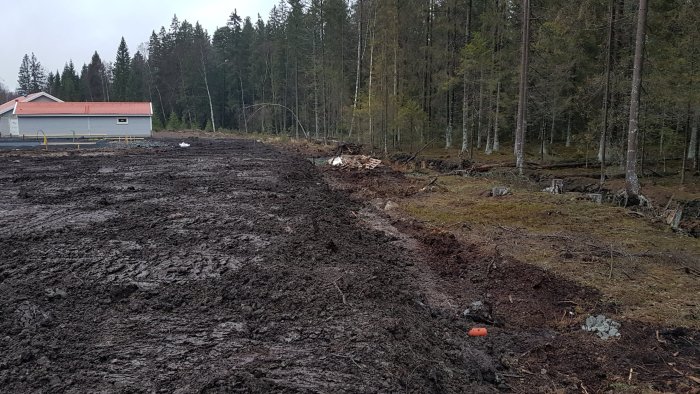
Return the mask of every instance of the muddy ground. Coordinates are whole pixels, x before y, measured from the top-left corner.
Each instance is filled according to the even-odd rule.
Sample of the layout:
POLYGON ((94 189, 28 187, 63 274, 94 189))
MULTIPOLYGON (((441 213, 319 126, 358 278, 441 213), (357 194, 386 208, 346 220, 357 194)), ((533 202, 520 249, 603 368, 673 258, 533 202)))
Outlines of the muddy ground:
POLYGON ((579 311, 614 313, 615 305, 604 304, 597 292, 497 253, 486 253, 413 220, 392 218, 365 201, 352 186, 368 182, 406 182, 386 169, 371 174, 338 172, 322 174, 309 160, 254 141, 189 139, 191 148, 179 149, 173 139, 168 146, 149 149, 28 151, 0 152, 0 386, 3 392, 473 392, 600 392, 608 390, 698 392, 698 332, 624 321, 621 339, 604 341, 580 330, 579 311), (488 315, 466 318, 461 312, 475 300, 488 306, 488 315), (471 326, 487 326, 490 335, 476 339, 465 335, 471 326))

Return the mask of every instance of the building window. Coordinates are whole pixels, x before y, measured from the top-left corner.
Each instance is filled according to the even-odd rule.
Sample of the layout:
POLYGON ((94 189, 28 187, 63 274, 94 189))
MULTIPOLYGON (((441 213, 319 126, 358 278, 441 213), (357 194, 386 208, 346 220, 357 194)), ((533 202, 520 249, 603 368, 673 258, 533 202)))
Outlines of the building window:
POLYGON ((127 125, 128 123, 128 118, 118 118, 117 120, 117 124, 120 125, 127 125))

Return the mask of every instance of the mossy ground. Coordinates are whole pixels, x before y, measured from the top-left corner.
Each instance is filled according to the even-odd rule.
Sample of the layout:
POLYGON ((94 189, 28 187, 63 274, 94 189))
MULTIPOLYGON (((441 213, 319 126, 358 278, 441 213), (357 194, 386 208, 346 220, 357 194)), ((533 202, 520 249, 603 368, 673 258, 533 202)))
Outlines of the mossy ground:
MULTIPOLYGON (((700 243, 697 239, 674 232, 664 223, 634 214, 622 207, 595 204, 578 198, 580 194, 570 193, 555 195, 541 192, 534 188, 508 184, 513 193, 500 197, 491 197, 487 195, 493 186, 505 185, 502 179, 445 176, 439 178, 439 182, 447 191, 421 194, 400 200, 401 208, 409 215, 438 227, 446 228, 466 239, 491 249, 497 246, 501 252, 552 271, 598 289, 620 307, 620 313, 625 317, 663 324, 700 328, 700 278, 687 272, 687 268, 696 269, 700 266, 700 243)), ((431 175, 417 175, 413 176, 429 181, 431 175)))

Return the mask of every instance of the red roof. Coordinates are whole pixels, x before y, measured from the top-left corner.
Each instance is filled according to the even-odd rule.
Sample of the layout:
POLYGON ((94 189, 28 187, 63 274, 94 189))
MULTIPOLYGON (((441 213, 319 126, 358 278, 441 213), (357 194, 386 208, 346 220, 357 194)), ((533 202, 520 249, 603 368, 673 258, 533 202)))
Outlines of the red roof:
POLYGON ((151 103, 147 102, 65 102, 61 103, 53 102, 19 102, 15 110, 15 115, 121 115, 152 116, 151 103))
POLYGON ((4 114, 4 113, 14 109, 15 103, 18 102, 30 102, 40 97, 46 97, 57 102, 63 102, 63 101, 47 93, 43 92, 36 92, 38 93, 33 93, 26 96, 18 97, 14 99, 0 105, 0 114, 4 114))

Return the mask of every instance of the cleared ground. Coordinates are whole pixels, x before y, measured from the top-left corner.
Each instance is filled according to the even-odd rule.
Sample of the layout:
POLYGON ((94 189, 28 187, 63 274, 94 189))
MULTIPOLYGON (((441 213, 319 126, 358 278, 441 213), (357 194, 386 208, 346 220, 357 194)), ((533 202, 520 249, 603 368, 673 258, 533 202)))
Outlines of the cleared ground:
POLYGON ((0 152, 0 383, 5 392, 484 392, 597 391, 608 389, 691 391, 697 388, 698 333, 624 320, 621 339, 606 342, 580 330, 580 314, 586 311, 615 314, 615 306, 603 301, 600 293, 513 258, 490 253, 412 220, 392 218, 339 188, 351 189, 362 182, 405 182, 392 172, 323 175, 308 160, 253 141, 190 139, 191 148, 179 149, 173 139, 166 148, 0 152), (489 321, 476 323, 460 312, 477 299, 490 307, 489 321), (487 325, 490 336, 470 339, 465 332, 474 325, 487 325))

